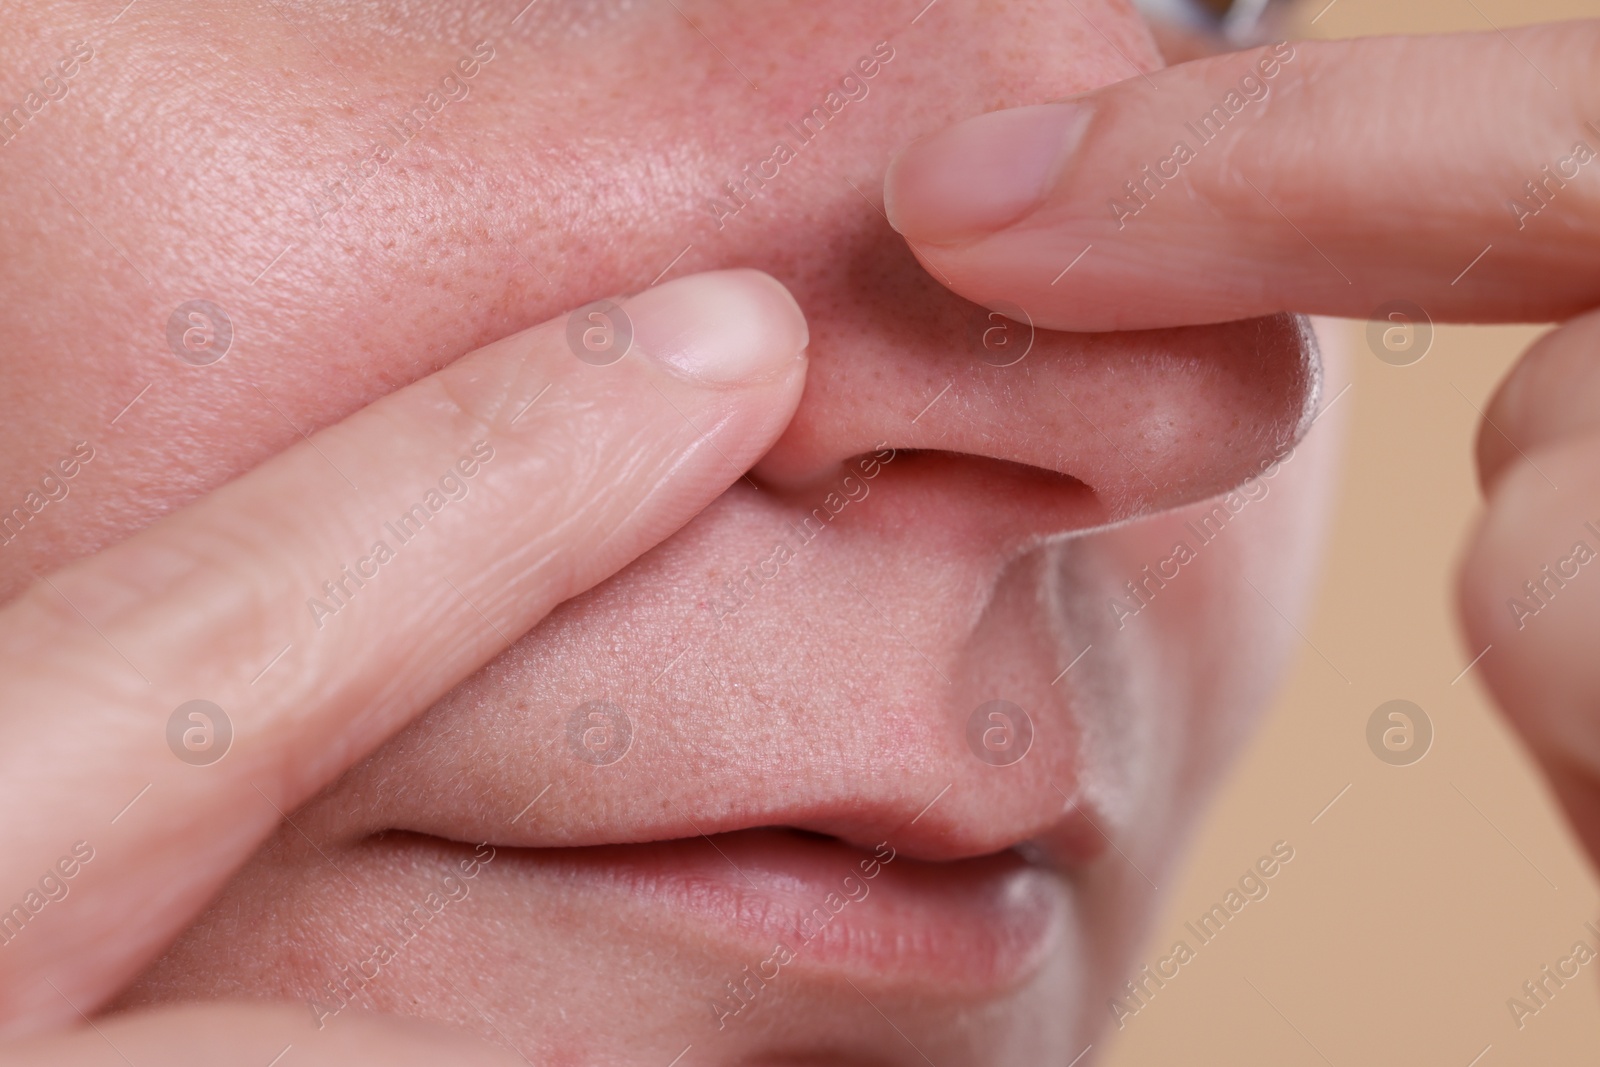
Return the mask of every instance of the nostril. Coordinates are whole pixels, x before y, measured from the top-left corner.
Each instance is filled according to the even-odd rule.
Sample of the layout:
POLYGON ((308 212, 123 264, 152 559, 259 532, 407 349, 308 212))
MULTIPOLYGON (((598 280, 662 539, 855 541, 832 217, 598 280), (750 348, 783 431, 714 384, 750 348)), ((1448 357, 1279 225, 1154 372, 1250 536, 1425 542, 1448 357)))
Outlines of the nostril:
POLYGON ((1030 483, 1033 487, 1085 492, 1092 492, 1092 487, 1079 478, 1064 472, 1019 461, 969 455, 941 449, 924 448, 897 450, 897 461, 903 461, 901 469, 923 472, 950 473, 952 468, 962 466, 976 467, 993 476, 1009 481, 1030 483))
POLYGON ((1095 489, 1071 474, 1027 463, 936 449, 884 449, 852 457, 825 473, 795 485, 754 472, 753 483, 788 508, 795 509, 789 520, 800 538, 807 543, 829 530, 831 535, 888 535, 909 524, 931 536, 934 530, 944 531, 945 547, 954 552, 981 541, 1004 555, 1037 539, 1040 526, 1056 530, 1080 529, 1102 524, 1113 518, 1113 511, 1095 489))
POLYGON ((1031 488, 1092 492, 1092 488, 1080 479, 1064 472, 1017 461, 969 455, 936 448, 895 448, 887 445, 872 452, 857 454, 801 482, 772 477, 770 471, 759 467, 751 473, 751 482, 762 490, 800 502, 814 497, 821 498, 831 491, 845 492, 855 487, 847 479, 863 482, 875 481, 891 469, 900 477, 923 477, 958 473, 975 465, 1004 481, 1031 488))
POLYGON ((859 492, 856 483, 876 481, 889 466, 903 468, 909 458, 921 450, 896 448, 885 443, 868 451, 858 452, 836 461, 808 464, 802 467, 762 461, 748 475, 750 482, 764 491, 796 503, 822 498, 831 493, 859 492))
POLYGON ((922 467, 960 457, 992 461, 986 471, 1029 469, 1060 475, 1076 500, 1088 486, 1098 505, 1058 532, 1139 516, 1218 495, 1245 481, 1292 446, 1306 426, 1321 370, 1314 342, 1301 320, 1285 315, 1209 326, 1107 334, 1076 334, 1039 330, 1023 359, 1000 368, 953 342, 965 328, 959 308, 933 305, 919 316, 902 307, 888 323, 859 309, 814 315, 811 370, 801 402, 786 431, 752 472, 755 479, 779 495, 835 492, 845 479, 887 468, 896 482, 922 467))
POLYGON ((833 842, 841 840, 832 835, 799 827, 787 826, 781 826, 774 828, 793 836, 805 840, 820 842, 833 842))

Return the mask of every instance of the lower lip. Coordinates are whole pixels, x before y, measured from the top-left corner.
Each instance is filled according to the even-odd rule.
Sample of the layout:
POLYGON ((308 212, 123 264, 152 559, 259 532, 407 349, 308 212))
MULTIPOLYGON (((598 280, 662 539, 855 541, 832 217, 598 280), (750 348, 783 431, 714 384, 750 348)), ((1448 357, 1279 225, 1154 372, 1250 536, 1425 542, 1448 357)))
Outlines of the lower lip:
POLYGON ((1064 935, 1068 888, 1062 878, 1009 853, 950 863, 921 862, 896 854, 890 843, 873 850, 787 830, 761 829, 660 843, 563 849, 546 859, 582 878, 625 891, 636 903, 680 916, 697 942, 712 941, 734 951, 757 977, 770 982, 780 973, 842 974, 880 988, 920 987, 947 996, 997 994, 1027 981, 1064 935))

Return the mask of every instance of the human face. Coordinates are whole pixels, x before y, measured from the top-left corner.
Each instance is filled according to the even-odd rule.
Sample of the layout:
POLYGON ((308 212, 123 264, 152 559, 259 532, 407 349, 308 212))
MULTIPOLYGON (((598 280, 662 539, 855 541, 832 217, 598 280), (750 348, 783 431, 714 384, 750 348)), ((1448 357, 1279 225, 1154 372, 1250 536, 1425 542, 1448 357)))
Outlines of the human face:
POLYGON ((44 69, 81 38, 94 52, 4 147, 3 328, 20 355, 4 365, 1 489, 7 508, 79 440, 94 447, 65 496, 29 515, 0 557, 5 585, 124 536, 322 426, 488 342, 602 295, 641 289, 662 275, 737 264, 768 270, 792 289, 811 322, 811 377, 795 420, 763 462, 691 523, 604 585, 570 602, 294 816, 120 1003, 241 995, 297 998, 329 1026, 359 1006, 459 1022, 542 1063, 669 1063, 691 1044, 695 1063, 1042 1064, 1095 1039, 1181 834, 1270 684, 1286 647, 1283 623, 1242 587, 1241 567, 1274 605, 1292 612, 1307 568, 1322 460, 1288 452, 1307 422, 1318 369, 1300 326, 1286 319, 1133 335, 1039 335, 1015 364, 985 315, 924 273, 878 211, 884 166, 905 142, 975 112, 1062 96, 1126 76, 1155 53, 1131 10, 1110 0, 910 3, 541 2, 530 8, 465 1, 328 10, 309 4, 225 5, 201 21, 141 3, 110 24, 63 3, 32 8, 3 47, 11 69, 44 69), (232 320, 231 350, 203 367, 177 359, 166 332, 175 307, 208 299, 232 320), (1236 510, 1191 509, 1109 526, 1225 490, 1266 467, 1236 510))

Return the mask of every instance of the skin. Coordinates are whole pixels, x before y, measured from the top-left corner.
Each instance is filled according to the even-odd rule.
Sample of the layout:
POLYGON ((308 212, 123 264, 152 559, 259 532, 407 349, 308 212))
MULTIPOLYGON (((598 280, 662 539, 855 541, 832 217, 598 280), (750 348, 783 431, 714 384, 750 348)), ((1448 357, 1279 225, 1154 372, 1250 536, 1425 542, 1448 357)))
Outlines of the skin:
MULTIPOLYGON (((945 3, 929 11, 785 3, 755 19, 733 4, 654 5, 542 4, 523 15, 476 4, 361 10, 336 26, 315 6, 226 7, 202 24, 136 6, 111 23, 67 5, 35 5, 4 45, 9 68, 49 65, 79 36, 96 52, 5 153, 2 334, 49 360, 10 360, 0 372, 0 500, 18 500, 81 439, 97 454, 0 554, 15 689, 6 704, 8 802, 53 815, 10 834, 3 884, 21 893, 69 842, 93 833, 102 853, 0 959, 8 1033, 20 1036, 106 1009, 115 1039, 171 1058, 297 1042, 330 1063, 407 1046, 352 1008, 319 1030, 305 1004, 383 919, 490 841, 495 851, 443 936, 420 939, 358 1006, 463 1027, 536 1063, 666 1063, 692 1042, 710 1062, 1037 1063, 1095 1042, 1181 840, 1276 679, 1304 599, 1329 472, 1325 432, 1290 452, 1315 412, 1320 371, 1305 332, 1289 316, 1119 334, 1045 334, 1011 367, 967 339, 997 324, 929 273, 881 215, 879 190, 894 150, 968 115, 1075 94, 1159 63, 1145 28, 1121 4, 945 3), (647 393, 572 378, 538 430, 430 546, 339 613, 341 656, 286 656, 254 691, 250 679, 307 617, 305 599, 369 520, 398 511, 440 468, 433 415, 383 416, 468 353, 546 321, 522 367, 576 374, 562 346, 565 309, 698 270, 763 269, 791 291, 810 331, 804 385, 776 371, 678 413, 719 433, 714 457, 647 393), (1051 921, 1006 976, 934 983, 802 961, 763 1009, 721 1031, 706 1005, 746 958, 740 945, 570 878, 569 851, 759 829, 792 827, 868 850, 881 841, 954 885, 975 859, 1025 846, 1051 921), (798 159, 734 214, 705 204, 882 40, 894 54, 798 159), (366 157, 382 117, 415 100, 482 39, 494 49, 457 100, 343 204, 323 186, 366 157), (1247 511, 1125 626, 1107 604, 1213 508, 1193 504, 1255 476, 1247 511), (742 577, 860 461, 886 447, 894 456, 786 576, 760 584, 742 577), (217 694, 242 726, 238 749, 203 776, 172 758, 161 733, 173 706, 198 692, 217 694), (626 705, 635 737, 625 759, 601 767, 573 758, 564 731, 570 710, 600 695, 626 705), (227 357, 202 368, 175 359, 163 333, 174 307, 199 295, 227 309, 236 333, 227 357), (1036 734, 1025 760, 1003 768, 976 759, 964 736, 973 708, 1000 695, 1026 707, 1036 734), (151 562, 218 528, 233 531, 214 571, 175 587, 151 562), (28 708, 65 708, 80 750, 58 756, 28 708), (296 1006, 141 1015, 152 1006, 255 998, 296 1006), (358 511, 321 454, 365 464, 358 511), (155 676, 145 693, 84 619, 155 676), (82 616, 29 579, 75 561, 60 577, 82 616), (158 778, 138 814, 105 829, 108 813, 158 778), (439 575, 454 576, 468 604, 440 599, 439 575), (557 562, 518 566, 548 537, 557 562)), ((84 1031, 26 1046, 17 1058, 107 1055, 84 1031)), ((493 403, 534 393, 520 372, 493 403)))

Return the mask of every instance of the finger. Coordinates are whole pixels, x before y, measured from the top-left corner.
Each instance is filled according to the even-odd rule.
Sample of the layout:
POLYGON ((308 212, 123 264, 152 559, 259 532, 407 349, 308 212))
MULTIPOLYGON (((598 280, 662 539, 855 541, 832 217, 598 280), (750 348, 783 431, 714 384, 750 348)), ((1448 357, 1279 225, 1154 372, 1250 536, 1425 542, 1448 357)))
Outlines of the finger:
POLYGON ((0 810, 13 813, 0 859, 0 1017, 14 1034, 90 1011, 159 951, 283 816, 563 601, 604 579, 691 518, 765 452, 792 414, 803 381, 806 328, 797 306, 777 282, 754 271, 729 271, 673 281, 626 302, 632 346, 618 362, 598 366, 585 341, 619 354, 627 332, 623 315, 560 319, 493 344, 331 427, 126 542, 38 582, 0 613, 0 810), (231 723, 231 748, 218 740, 231 723))
POLYGON ((62 1034, 36 1038, 0 1049, 0 1067, 126 1067, 130 1064, 160 1064, 164 1067, 212 1067, 220 1063, 265 1066, 282 1062, 287 1067, 435 1067, 439 1064, 464 1064, 476 1067, 530 1067, 524 1057, 482 1043, 466 1033, 409 1019, 351 1013, 319 1029, 304 1007, 281 1004, 228 1004, 166 1008, 110 1017, 62 1034))
POLYGON ((1590 372, 1596 352, 1600 350, 1600 312, 1590 312, 1550 332, 1533 345, 1496 392, 1478 429, 1477 458, 1480 481, 1487 491, 1505 470, 1547 444, 1600 431, 1600 376, 1590 372))
POLYGON ((1600 419, 1581 413, 1582 398, 1600 396, 1600 376, 1593 359, 1596 317, 1592 316, 1545 336, 1513 373, 1490 410, 1480 441, 1499 436, 1502 445, 1487 449, 1490 466, 1480 473, 1488 489, 1488 506, 1467 554, 1460 577, 1460 597, 1470 656, 1482 655, 1476 670, 1549 773, 1553 787, 1592 857, 1600 862, 1600 661, 1594 654, 1594 635, 1600 631, 1600 419))
POLYGON ((885 178, 886 211, 934 276, 964 296, 1002 311, 1013 305, 1047 328, 1099 331, 1218 322, 1286 310, 1365 318, 1390 301, 1409 300, 1434 318, 1464 321, 1551 321, 1600 303, 1600 124, 1600 93, 1591 74, 1600 46, 1600 21, 1467 35, 1287 43, 1182 64, 1065 101, 978 116, 912 144, 894 160, 885 178))

